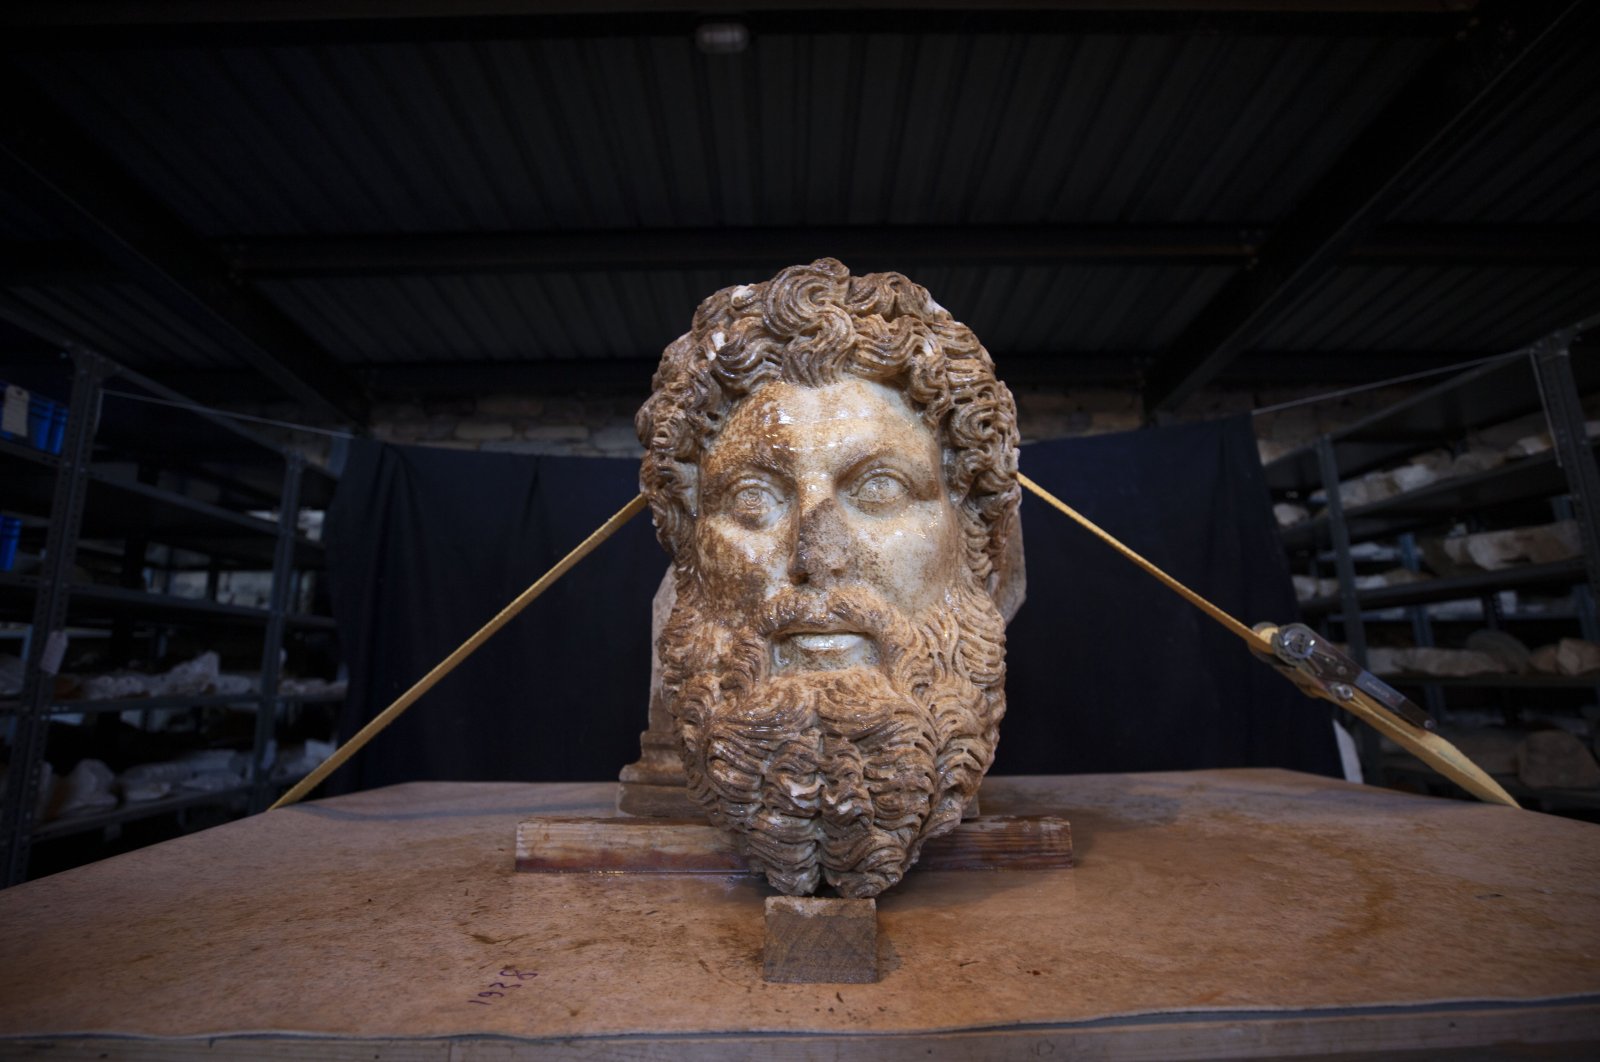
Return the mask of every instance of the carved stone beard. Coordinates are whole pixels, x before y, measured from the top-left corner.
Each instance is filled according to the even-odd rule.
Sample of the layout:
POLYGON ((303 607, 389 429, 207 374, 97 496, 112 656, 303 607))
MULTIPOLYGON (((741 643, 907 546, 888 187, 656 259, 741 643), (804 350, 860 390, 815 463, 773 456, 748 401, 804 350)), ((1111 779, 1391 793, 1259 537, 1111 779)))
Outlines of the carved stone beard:
POLYGON ((915 617, 904 616, 867 588, 786 591, 758 617, 728 620, 706 602, 691 577, 680 576, 678 601, 660 639, 663 685, 682 744, 689 791, 714 825, 734 833, 745 856, 784 894, 810 894, 823 879, 846 897, 870 897, 897 883, 916 860, 925 840, 954 828, 992 761, 1004 705, 1004 619, 963 565, 964 583, 949 593, 950 602, 915 617), (860 632, 870 639, 877 663, 832 669, 784 667, 775 662, 775 647, 789 633, 826 630, 860 632))

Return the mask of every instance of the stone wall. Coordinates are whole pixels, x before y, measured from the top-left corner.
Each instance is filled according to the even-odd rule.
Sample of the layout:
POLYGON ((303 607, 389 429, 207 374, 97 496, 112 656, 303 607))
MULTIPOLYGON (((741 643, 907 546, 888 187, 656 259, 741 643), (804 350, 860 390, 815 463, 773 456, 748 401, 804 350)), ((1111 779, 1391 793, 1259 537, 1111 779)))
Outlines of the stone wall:
POLYGON ((518 454, 584 456, 636 456, 642 452, 634 433, 632 420, 638 400, 600 396, 554 397, 491 395, 479 398, 379 405, 373 410, 372 435, 385 441, 518 454))
MULTIPOLYGON (((479 397, 382 403, 373 408, 371 436, 382 441, 457 449, 535 455, 635 457, 641 453, 631 422, 639 400, 638 396, 541 396, 498 394, 479 397)), ((1024 442, 1138 429, 1146 422, 1140 394, 1131 388, 1095 387, 1055 388, 1027 386, 1014 388, 1024 442)), ((1367 415, 1404 397, 1410 388, 1383 388, 1259 416, 1254 421, 1264 461, 1314 439, 1318 435, 1367 415)), ((1175 423, 1247 414, 1253 410, 1326 393, 1326 388, 1306 387, 1291 389, 1210 388, 1195 395, 1175 423)), ((317 460, 327 458, 329 438, 309 433, 289 433, 282 436, 317 460)), ((257 406, 238 411, 289 420, 294 412, 284 407, 257 406)))
MULTIPOLYGON (((379 405, 373 412, 373 437, 387 441, 499 452, 585 456, 637 456, 641 451, 633 430, 634 398, 586 397, 545 398, 494 394, 480 398, 379 405)), ((1138 429, 1144 422, 1143 406, 1137 390, 1105 387, 1062 388, 1018 387, 1015 392, 1024 442, 1138 429)), ((1324 403, 1302 406, 1257 418, 1257 428, 1265 456, 1274 456, 1333 428, 1366 415, 1410 393, 1403 389, 1380 389, 1324 403)), ((1248 414, 1250 410, 1323 393, 1318 387, 1292 390, 1211 389, 1200 394, 1187 405, 1180 421, 1248 414)))

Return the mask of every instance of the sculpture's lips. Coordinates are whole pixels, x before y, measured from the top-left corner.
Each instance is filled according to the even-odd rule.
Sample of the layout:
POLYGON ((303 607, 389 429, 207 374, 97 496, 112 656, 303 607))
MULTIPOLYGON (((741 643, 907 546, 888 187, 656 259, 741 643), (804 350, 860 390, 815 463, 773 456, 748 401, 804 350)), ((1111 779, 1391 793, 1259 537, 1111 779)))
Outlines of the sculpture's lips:
POLYGON ((852 632, 796 632, 789 636, 790 643, 810 652, 835 652, 844 651, 857 646, 866 640, 864 635, 852 632))
POLYGON ((774 662, 778 669, 838 669, 859 666, 875 665, 878 660, 876 642, 870 636, 857 631, 796 629, 778 633, 774 639, 774 662))

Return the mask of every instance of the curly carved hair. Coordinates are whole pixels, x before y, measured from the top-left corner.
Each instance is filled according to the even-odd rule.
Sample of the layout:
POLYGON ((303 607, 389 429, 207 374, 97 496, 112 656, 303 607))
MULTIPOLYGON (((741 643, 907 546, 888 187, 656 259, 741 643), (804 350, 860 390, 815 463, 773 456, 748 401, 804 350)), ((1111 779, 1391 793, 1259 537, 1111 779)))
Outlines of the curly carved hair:
POLYGON ((856 377, 898 388, 940 439, 946 454, 945 480, 960 503, 970 565, 983 586, 998 568, 1017 516, 1021 492, 1016 480, 1018 435, 1013 397, 996 377, 992 359, 969 328, 953 319, 923 288, 897 272, 851 276, 842 262, 827 258, 785 269, 770 281, 720 290, 699 304, 691 330, 666 347, 652 383, 653 393, 636 415, 636 430, 645 450, 640 482, 651 504, 660 541, 681 566, 692 563, 692 529, 696 514, 697 464, 736 403, 777 379, 814 388, 856 377))

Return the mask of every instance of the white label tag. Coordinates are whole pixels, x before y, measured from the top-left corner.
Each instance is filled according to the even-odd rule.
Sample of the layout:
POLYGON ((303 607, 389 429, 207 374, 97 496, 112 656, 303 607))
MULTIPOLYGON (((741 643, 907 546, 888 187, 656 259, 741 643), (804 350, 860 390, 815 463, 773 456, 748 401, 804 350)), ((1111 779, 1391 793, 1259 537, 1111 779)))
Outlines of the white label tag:
POLYGON ((53 676, 57 674, 62 664, 69 640, 67 633, 63 630, 58 630, 50 633, 47 637, 40 661, 40 671, 53 676))
POLYGON ((28 436, 28 411, 30 395, 26 389, 15 385, 7 385, 5 391, 3 414, 0 414, 0 430, 24 438, 28 436))

